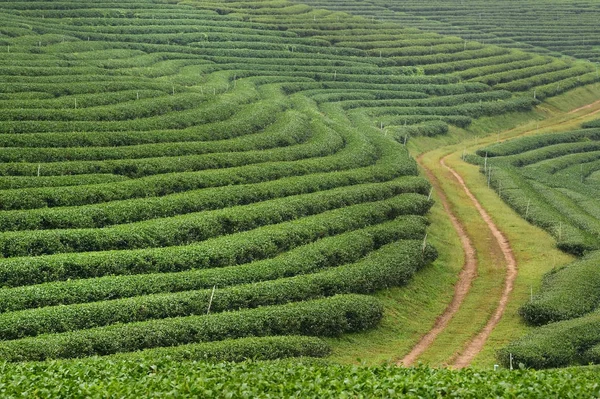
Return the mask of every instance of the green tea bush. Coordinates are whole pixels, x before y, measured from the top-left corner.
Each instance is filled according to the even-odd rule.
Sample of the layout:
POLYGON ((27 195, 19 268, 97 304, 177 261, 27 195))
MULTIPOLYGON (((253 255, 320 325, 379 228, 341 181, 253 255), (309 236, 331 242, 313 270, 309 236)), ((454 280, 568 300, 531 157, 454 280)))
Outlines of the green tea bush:
POLYGON ((526 303, 519 309, 519 313, 529 324, 538 325, 579 317, 596 309, 600 304, 600 274, 597 267, 600 263, 600 252, 596 251, 581 259, 562 268, 550 272, 544 276, 541 291, 535 296, 533 301, 526 303))
POLYGON ((382 317, 383 307, 376 298, 362 295, 339 295, 329 298, 284 305, 263 307, 254 309, 200 316, 182 317, 116 325, 80 331, 7 341, 0 343, 0 359, 8 361, 40 360, 56 358, 71 358, 127 352, 144 349, 254 336, 296 335, 337 336, 343 333, 361 331, 375 326, 382 317))
POLYGON ((13 311, 39 307, 90 302, 167 292, 175 292, 197 290, 216 286, 223 287, 288 277, 296 275, 317 272, 325 268, 355 262, 370 252, 397 240, 417 240, 424 237, 427 222, 422 216, 401 216, 391 221, 341 233, 334 236, 326 236, 315 241, 290 247, 287 251, 269 259, 250 261, 250 263, 217 268, 192 270, 179 272, 99 277, 90 279, 71 280, 27 286, 0 289, 0 312, 13 311))

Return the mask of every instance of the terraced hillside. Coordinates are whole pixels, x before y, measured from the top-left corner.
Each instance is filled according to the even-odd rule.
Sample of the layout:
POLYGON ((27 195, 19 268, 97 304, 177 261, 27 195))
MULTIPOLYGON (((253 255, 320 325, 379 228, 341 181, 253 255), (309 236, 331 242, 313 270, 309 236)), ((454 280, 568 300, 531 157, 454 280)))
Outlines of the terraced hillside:
POLYGON ((598 145, 600 138, 600 131, 591 123, 584 124, 591 128, 561 133, 526 137, 492 145, 479 150, 470 160, 481 165, 489 183, 505 201, 527 220, 545 229, 553 235, 561 249, 583 258, 564 267, 552 270, 544 278, 541 291, 520 308, 520 313, 528 324, 538 326, 544 325, 500 351, 501 360, 508 365, 511 354, 515 361, 524 363, 528 367, 542 368, 594 363, 600 360, 600 341, 598 315, 600 308, 600 283, 598 269, 600 258, 600 186, 595 176, 600 169, 598 145))
MULTIPOLYGON (((1 37, 0 136, 0 284, 0 359, 12 361, 102 355, 163 347, 200 357, 223 350, 220 340, 285 335, 330 336, 374 327, 382 316, 382 305, 366 293, 403 284, 437 255, 427 243, 425 215, 432 204, 429 184, 420 176, 404 145, 411 136, 445 134, 449 124, 466 127, 473 118, 529 109, 536 100, 597 79, 588 64, 575 64, 569 77, 559 74, 518 74, 521 66, 537 62, 538 56, 462 40, 281 1, 215 2, 171 2, 134 0, 114 2, 0 2, 1 37), (513 95, 531 89, 536 95, 513 95)), ((325 355, 328 348, 319 340, 291 337, 228 342, 229 357, 325 355)))
POLYGON ((558 56, 565 55, 594 62, 600 62, 600 48, 598 19, 600 15, 600 4, 592 0, 574 2, 559 0, 520 0, 512 1, 504 0, 491 2, 480 0, 443 0, 433 1, 397 0, 393 1, 371 0, 356 2, 338 2, 331 0, 297 0, 300 2, 320 7, 347 12, 379 20, 396 22, 402 25, 476 41, 547 55, 558 56))

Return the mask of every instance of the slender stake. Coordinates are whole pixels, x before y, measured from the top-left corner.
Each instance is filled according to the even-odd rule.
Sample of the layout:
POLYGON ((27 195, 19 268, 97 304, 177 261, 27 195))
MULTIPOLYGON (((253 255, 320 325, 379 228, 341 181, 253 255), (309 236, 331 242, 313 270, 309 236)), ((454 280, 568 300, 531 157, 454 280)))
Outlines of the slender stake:
POLYGON ((213 286, 212 292, 210 298, 208 307, 207 311, 207 315, 209 314, 212 303, 214 297, 216 286, 217 285, 213 286))

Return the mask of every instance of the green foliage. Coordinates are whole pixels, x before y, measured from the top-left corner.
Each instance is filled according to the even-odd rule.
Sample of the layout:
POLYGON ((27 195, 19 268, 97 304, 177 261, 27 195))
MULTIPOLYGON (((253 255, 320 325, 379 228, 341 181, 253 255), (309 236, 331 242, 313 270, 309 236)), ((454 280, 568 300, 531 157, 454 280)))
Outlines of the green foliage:
POLYGON ((252 337, 202 343, 181 345, 174 347, 157 348, 123 354, 111 355, 111 359, 118 361, 128 361, 138 359, 142 361, 149 358, 165 358, 178 361, 201 361, 220 362, 225 361, 238 362, 248 360, 270 360, 301 357, 310 357, 315 358, 327 356, 331 350, 328 344, 316 337, 302 336, 271 336, 267 337, 252 337))
POLYGON ((0 359, 9 361, 40 360, 55 358, 68 358, 119 353, 151 348, 253 336, 296 335, 336 336, 346 332, 355 332, 374 327, 382 317, 383 307, 374 297, 356 295, 340 295, 325 299, 216 314, 200 316, 191 316, 116 325, 98 328, 10 341, 0 342, 0 359))
POLYGON ((501 362, 506 366, 512 353, 514 364, 522 363, 527 367, 539 369, 546 368, 563 367, 573 365, 587 365, 597 361, 597 350, 593 350, 600 344, 600 315, 597 311, 581 317, 549 324, 540 327, 518 340, 513 342, 499 351, 498 355, 501 362))
POLYGON ((552 271, 544 276, 541 292, 535 296, 534 300, 522 306, 519 312, 528 323, 538 325, 569 319, 585 315, 599 307, 600 303, 600 274, 598 268, 600 261, 600 251, 595 251, 582 259, 560 269, 552 271))
POLYGON ((329 267, 355 262, 370 252, 398 240, 421 239, 424 235, 427 224, 425 218, 411 215, 399 217, 395 220, 346 232, 330 237, 323 237, 314 242, 297 246, 290 244, 288 250, 273 258, 255 261, 245 264, 218 268, 191 270, 182 272, 111 276, 90 279, 72 280, 36 285, 0 289, 0 312, 13 311, 48 306, 82 303, 160 293, 196 290, 216 286, 220 288, 317 272, 329 267))
POLYGON ((296 359, 266 362, 223 363, 181 360, 180 355, 155 357, 151 351, 144 357, 143 352, 129 359, 101 358, 23 363, 5 363, 0 368, 0 378, 5 396, 17 396, 34 391, 39 398, 72 397, 102 398, 108 395, 124 398, 137 398, 141 396, 167 396, 175 393, 180 397, 199 397, 238 398, 249 397, 276 398, 297 396, 327 398, 354 397, 382 397, 399 396, 408 398, 441 397, 459 393, 462 398, 500 397, 561 397, 586 398, 600 395, 597 380, 598 368, 579 368, 546 371, 516 370, 483 371, 470 368, 455 371, 444 368, 431 369, 427 367, 403 368, 387 365, 373 367, 351 366, 324 363, 316 360, 296 359))

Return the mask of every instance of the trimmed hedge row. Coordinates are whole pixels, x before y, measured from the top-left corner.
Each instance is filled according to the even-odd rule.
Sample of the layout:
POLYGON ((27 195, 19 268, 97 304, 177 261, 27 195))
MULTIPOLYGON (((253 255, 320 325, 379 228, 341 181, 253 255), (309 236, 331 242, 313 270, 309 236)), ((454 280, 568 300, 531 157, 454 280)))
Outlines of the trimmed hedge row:
POLYGON ((299 335, 328 336, 336 336, 343 333, 360 331, 374 327, 380 320, 383 314, 383 307, 377 299, 369 296, 351 294, 336 296, 324 299, 202 316, 193 316, 114 325, 87 330, 0 342, 0 359, 7 361, 36 361, 55 358, 73 358, 97 355, 105 355, 144 349, 254 336, 299 335))
POLYGON ((288 222, 271 225, 238 234, 223 236, 186 246, 136 250, 62 254, 39 257, 31 257, 0 259, 0 283, 4 286, 18 286, 78 278, 89 278, 110 275, 174 272, 195 269, 211 268, 244 263, 273 256, 294 247, 327 236, 393 219, 400 215, 426 213, 431 205, 432 201, 426 201, 420 204, 421 208, 416 208, 417 204, 405 195, 401 195, 388 200, 350 206, 334 210, 288 222))
MULTIPOLYGON (((151 176, 121 183, 59 188, 42 188, 26 189, 19 192, 0 191, 0 206, 2 210, 81 205, 133 198, 158 196, 201 188, 256 183, 289 176, 306 175, 313 173, 344 170, 373 164, 385 147, 382 143, 375 148, 371 142, 376 139, 364 136, 355 131, 349 130, 342 132, 347 145, 334 155, 297 161, 276 162, 224 169, 151 176)), ((416 174, 416 163, 408 155, 406 151, 391 147, 389 150, 402 151, 400 168, 404 169, 403 174, 416 174)))
POLYGON ((587 365, 598 360, 598 347, 600 343, 600 313, 596 312, 579 318, 553 323, 537 328, 522 338, 513 342, 498 352, 498 356, 503 365, 508 365, 511 353, 513 358, 513 364, 523 363, 525 367, 535 368, 536 369, 562 367, 576 365, 587 365))
MULTIPOLYGON (((5 232, 23 230, 85 228, 100 227, 179 215, 247 204, 294 195, 306 194, 346 186, 380 182, 397 177, 397 171, 393 167, 393 159, 380 159, 378 171, 371 168, 361 168, 353 170, 287 178, 262 183, 234 186, 229 186, 190 191, 158 197, 117 201, 81 207, 62 207, 0 212, 0 230, 5 232)), ((428 193, 429 184, 421 178, 406 176, 396 182, 405 186, 404 192, 428 193)))
POLYGON ((0 233, 0 253, 3 257, 34 256, 70 252, 99 251, 183 245, 223 235, 245 231, 270 224, 275 224, 307 216, 350 205, 387 199, 398 195, 409 213, 422 214, 429 209, 429 202, 423 195, 414 193, 405 193, 407 186, 400 182, 395 181, 357 185, 301 195, 296 195, 242 206, 189 214, 97 229, 73 229, 24 231, 0 233))
POLYGON ((115 159, 92 161, 64 161, 45 163, 8 163, 0 164, 0 175, 37 175, 55 175, 105 173, 123 175, 136 178, 157 174, 179 172, 238 167, 251 164, 272 162, 293 161, 314 157, 322 157, 333 154, 343 148, 344 143, 341 137, 335 132, 322 126, 318 123, 311 123, 304 117, 297 115, 292 120, 284 122, 284 126, 276 126, 280 131, 273 139, 276 144, 289 145, 285 147, 271 149, 270 151, 254 150, 242 152, 223 152, 195 155, 176 155, 156 156, 152 158, 130 159, 115 159), (296 142, 304 144, 291 145, 296 142))
POLYGON ((533 301, 525 304, 519 309, 519 313, 528 324, 539 325, 579 317, 596 309, 600 304, 600 251, 596 251, 583 258, 560 269, 551 271, 544 276, 541 292, 535 296, 533 301))
POLYGON ((307 336, 272 336, 268 337, 251 337, 193 344, 188 344, 171 347, 156 348, 123 354, 110 355, 110 360, 131 360, 153 358, 151 359, 166 358, 176 361, 240 362, 247 360, 273 360, 287 358, 305 357, 320 358, 325 357, 330 354, 331 350, 330 346, 319 338, 307 336))
POLYGON ((263 100, 240 106, 238 111, 226 120, 199 125, 177 130, 122 131, 112 132, 95 132, 91 134, 83 132, 4 134, 0 135, 0 147, 49 148, 80 147, 101 147, 128 146, 148 144, 220 140, 226 140, 254 133, 274 123, 276 119, 288 106, 287 102, 282 99, 275 97, 269 100, 263 100))
POLYGON ((91 302, 167 292, 175 292, 195 290, 217 286, 221 288, 234 285, 288 277, 301 274, 316 272, 324 268, 355 262, 370 252, 394 241, 405 239, 420 239, 424 236, 427 222, 423 216, 401 216, 391 221, 318 239, 317 241, 291 248, 287 251, 271 259, 259 260, 246 264, 213 269, 202 269, 179 272, 99 277, 91 279, 72 280, 21 287, 0 289, 0 312, 13 311, 49 306, 91 302))
POLYGON ((263 150, 303 143, 311 137, 307 118, 302 114, 292 111, 286 111, 277 115, 278 119, 263 131, 252 134, 225 140, 202 141, 171 143, 144 144, 132 146, 108 147, 78 147, 56 148, 3 148, 0 154, 0 162, 35 162, 42 163, 39 168, 47 168, 44 163, 67 162, 74 162, 73 169, 78 170, 78 161, 101 161, 135 159, 141 162, 143 158, 185 156, 218 153, 251 151, 256 150, 263 150))
POLYGON ((368 294, 377 290, 406 284, 417 270, 434 260, 438 256, 431 246, 424 247, 421 240, 415 241, 399 241, 385 246, 368 254, 366 258, 354 263, 327 269, 322 272, 228 287, 216 290, 213 298, 211 289, 152 295, 72 305, 48 307, 0 314, 0 339, 9 340, 49 333, 58 333, 86 329, 114 324, 205 314, 209 308, 214 313, 303 301, 341 294, 357 293, 368 294))

